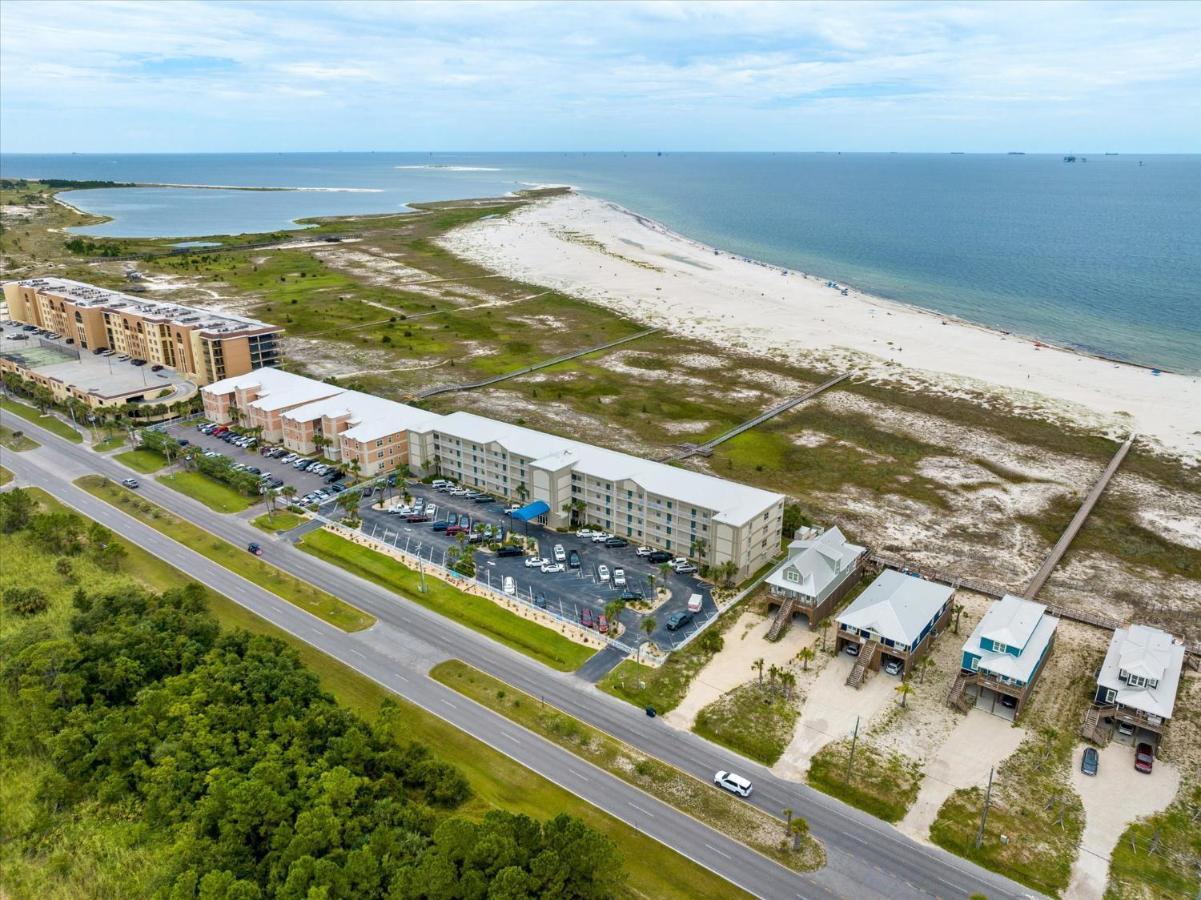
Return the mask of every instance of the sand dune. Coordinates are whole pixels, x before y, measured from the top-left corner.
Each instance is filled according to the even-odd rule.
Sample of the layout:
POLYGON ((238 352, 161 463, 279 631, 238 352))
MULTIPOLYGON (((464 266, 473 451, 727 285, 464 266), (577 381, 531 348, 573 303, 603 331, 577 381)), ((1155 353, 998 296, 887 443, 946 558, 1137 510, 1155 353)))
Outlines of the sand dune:
POLYGON ((1201 378, 1151 371, 1049 346, 851 290, 847 296, 826 286, 826 278, 794 272, 728 254, 677 235, 658 223, 602 200, 572 194, 541 200, 508 216, 482 221, 453 232, 443 241, 449 249, 506 275, 569 292, 639 320, 756 354, 839 368, 851 367, 870 377, 924 383, 942 391, 997 391, 1018 407, 1120 437, 1134 429, 1172 454, 1201 462, 1201 378))

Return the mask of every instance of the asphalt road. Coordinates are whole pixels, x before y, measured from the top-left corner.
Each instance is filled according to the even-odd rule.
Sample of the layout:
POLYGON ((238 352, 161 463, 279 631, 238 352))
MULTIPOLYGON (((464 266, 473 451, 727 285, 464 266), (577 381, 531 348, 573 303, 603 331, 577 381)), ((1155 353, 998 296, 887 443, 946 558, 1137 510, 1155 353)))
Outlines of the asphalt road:
POLYGON ((911 840, 887 824, 800 784, 775 777, 768 769, 690 734, 676 730, 568 674, 554 672, 518 653, 296 549, 284 540, 273 540, 240 519, 216 513, 146 477, 141 493, 234 543, 261 542, 267 561, 375 615, 380 621, 368 631, 344 634, 183 547, 70 484, 79 474, 100 473, 119 479, 130 474, 123 467, 2 411, 0 420, 42 442, 42 448, 21 454, 5 453, 5 464, 22 482, 36 484, 265 618, 656 839, 704 865, 748 891, 761 897, 965 898, 976 892, 993 899, 1035 896, 1033 891, 940 850, 911 840), (751 802, 777 816, 786 807, 809 820, 811 832, 826 846, 828 866, 807 876, 793 873, 429 679, 425 674, 434 662, 457 657, 707 782, 719 768, 739 772, 755 782, 751 802))

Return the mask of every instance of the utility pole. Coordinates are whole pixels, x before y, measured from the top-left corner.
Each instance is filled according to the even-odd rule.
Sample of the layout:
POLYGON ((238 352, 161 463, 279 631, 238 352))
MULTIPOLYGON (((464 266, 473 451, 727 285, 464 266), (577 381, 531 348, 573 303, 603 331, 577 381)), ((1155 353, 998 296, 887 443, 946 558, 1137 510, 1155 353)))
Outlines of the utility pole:
POLYGON ((982 811, 981 819, 979 828, 975 843, 975 848, 979 849, 983 843, 986 824, 991 798, 991 790, 993 781, 994 767, 990 767, 989 779, 982 811))
POLYGON ((846 773, 844 779, 845 782, 849 782, 854 754, 857 743, 857 736, 861 717, 857 717, 847 764, 846 773))

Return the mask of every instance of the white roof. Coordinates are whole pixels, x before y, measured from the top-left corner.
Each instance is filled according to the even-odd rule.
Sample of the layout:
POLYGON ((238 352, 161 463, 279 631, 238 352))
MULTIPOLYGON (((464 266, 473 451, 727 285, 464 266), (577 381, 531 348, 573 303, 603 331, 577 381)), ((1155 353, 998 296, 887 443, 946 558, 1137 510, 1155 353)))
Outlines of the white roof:
POLYGON ((832 527, 814 539, 792 541, 789 546, 789 558, 772 572, 767 579, 768 583, 788 590, 799 591, 810 597, 816 597, 830 584, 849 572, 865 548, 849 543, 838 527, 832 527), (794 570, 799 574, 800 581, 791 581, 786 576, 786 570, 794 570))
POLYGON ((508 452, 526 457, 541 466, 556 469, 573 463, 573 471, 608 481, 632 481, 645 491, 714 511, 714 520, 740 526, 784 499, 782 495, 685 469, 563 438, 465 412, 455 412, 429 424, 427 429, 481 444, 496 443, 508 452))
POLYGON ((1046 611, 1046 605, 1008 594, 992 605, 977 627, 981 637, 1009 646, 1024 647, 1046 611))
POLYGON ((1060 619, 1047 614, 1045 605, 1011 595, 1006 595, 991 606, 963 646, 963 650, 980 658, 978 670, 1028 683, 1053 636, 1060 619), (1024 648, 1019 656, 983 649, 981 641, 985 638, 999 641, 1009 646, 1019 646, 1024 648), (992 635, 1007 635, 1015 622, 1020 623, 1016 633, 1024 633, 1023 639, 1010 641, 992 635))
POLYGON ((1132 625, 1127 628, 1115 630, 1097 680, 1099 685, 1116 691, 1116 702, 1167 719, 1172 715, 1184 657, 1184 643, 1165 632, 1145 625, 1132 625), (1121 671, 1156 680, 1159 684, 1154 688, 1131 688, 1119 676, 1121 671))
POLYGON ((872 631, 884 638, 890 639, 904 646, 912 644, 953 594, 953 588, 886 569, 836 618, 837 622, 852 628, 872 631))
POLYGON ((370 441, 404 431, 419 429, 425 423, 442 418, 436 414, 407 405, 361 392, 348 390, 295 408, 284 413, 285 418, 301 422, 309 421, 324 417, 337 418, 347 416, 348 427, 341 435, 360 441, 370 441))
POLYGON ((203 392, 220 395, 250 388, 258 388, 258 397, 250 405, 265 411, 300 405, 342 393, 342 388, 274 368, 261 368, 251 372, 217 381, 202 388, 203 392))

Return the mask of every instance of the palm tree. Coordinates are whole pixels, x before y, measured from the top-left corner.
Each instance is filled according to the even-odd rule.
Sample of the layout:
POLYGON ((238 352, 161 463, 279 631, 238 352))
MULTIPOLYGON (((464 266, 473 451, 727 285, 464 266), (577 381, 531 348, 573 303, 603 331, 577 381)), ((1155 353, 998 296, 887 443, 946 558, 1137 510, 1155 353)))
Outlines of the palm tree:
POLYGON ((774 689, 777 680, 781 671, 779 667, 774 664, 771 664, 768 669, 769 688, 774 689))
POLYGON ((812 647, 806 646, 801 649, 797 654, 796 658, 802 662, 803 671, 807 671, 809 662, 814 658, 815 654, 812 647))
POLYGON ((784 671, 781 676, 781 682, 785 689, 786 698, 791 700, 797 679, 794 673, 790 671, 784 671))
POLYGON ((822 652, 825 652, 827 648, 827 639, 830 623, 831 625, 830 618, 827 616, 820 621, 817 626, 821 633, 821 648, 822 652))
POLYGON ((276 510, 275 502, 279 493, 276 489, 268 487, 263 494, 263 499, 267 512, 268 520, 271 520, 276 510))
POLYGON ((529 496, 529 492, 528 488, 524 482, 519 482, 515 490, 516 494, 522 503, 525 504, 529 496))
POLYGON ((645 616, 640 623, 641 630, 645 633, 647 640, 638 646, 639 657, 641 657, 643 647, 650 643, 650 637, 657 627, 657 622, 653 616, 645 616))
POLYGON ((282 488, 281 492, 287 501, 289 506, 291 505, 298 489, 292 484, 287 484, 282 488))
POLYGON ((757 658, 752 664, 752 669, 757 670, 759 683, 762 684, 763 672, 765 664, 765 660, 762 658, 757 658))
POLYGON ((693 537, 691 545, 691 555, 698 559, 703 559, 707 550, 707 540, 704 538, 699 538, 693 537))
POLYGON ((672 569, 671 563, 661 563, 658 568, 664 583, 666 583, 668 577, 672 569))
POLYGON ((929 656, 924 656, 918 660, 915 665, 919 675, 919 682, 924 684, 924 674, 927 668, 928 668, 932 665, 933 661, 929 656))
POLYGON ((609 623, 609 632, 611 636, 615 631, 617 620, 620 613, 624 606, 622 602, 618 601, 613 601, 605 605, 604 612, 609 623))
POLYGON ((793 851, 799 850, 802 841, 809 831, 809 826, 807 820, 798 816, 789 823, 789 830, 792 836, 793 842, 793 851))
POLYGON ((957 603, 952 607, 952 611, 955 617, 953 628, 955 634, 959 635, 960 619, 961 615, 964 611, 964 605, 957 603))
POLYGON ((913 694, 913 689, 908 682, 903 681, 894 689, 901 697, 901 704, 902 708, 905 708, 908 695, 913 694))

